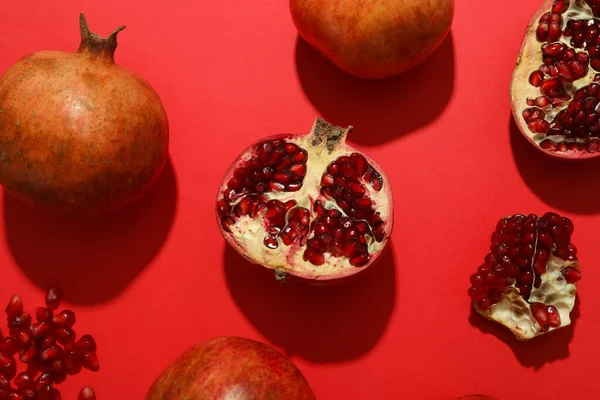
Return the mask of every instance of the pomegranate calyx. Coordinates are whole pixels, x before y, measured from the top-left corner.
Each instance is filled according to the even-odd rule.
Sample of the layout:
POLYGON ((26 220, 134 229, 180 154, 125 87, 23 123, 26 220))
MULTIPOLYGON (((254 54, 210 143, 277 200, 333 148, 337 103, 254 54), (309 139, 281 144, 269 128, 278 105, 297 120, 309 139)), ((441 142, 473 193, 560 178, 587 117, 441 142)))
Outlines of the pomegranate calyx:
POLYGON ((83 54, 92 59, 96 59, 105 60, 114 63, 114 54, 118 45, 117 40, 117 34, 121 31, 125 29, 124 25, 117 27, 106 39, 95 33, 90 31, 86 18, 84 13, 80 13, 80 21, 79 19, 81 40, 78 50, 78 54, 83 54))
POLYGON ((345 127, 336 126, 329 123, 320 117, 317 117, 311 130, 311 135, 313 136, 312 145, 315 146, 319 146, 325 142, 330 154, 333 151, 337 144, 344 141, 348 133, 354 130, 352 126, 345 127))

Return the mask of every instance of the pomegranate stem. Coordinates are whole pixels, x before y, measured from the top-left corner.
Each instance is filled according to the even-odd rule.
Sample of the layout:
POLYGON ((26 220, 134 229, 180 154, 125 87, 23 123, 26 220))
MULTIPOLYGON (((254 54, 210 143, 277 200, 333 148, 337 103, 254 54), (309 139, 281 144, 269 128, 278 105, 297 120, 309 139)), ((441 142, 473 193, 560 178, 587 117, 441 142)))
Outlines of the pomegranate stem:
POLYGON ((317 146, 321 144, 325 141, 330 154, 337 144, 344 141, 347 134, 353 130, 352 125, 345 128, 330 124, 320 117, 317 117, 313 125, 311 132, 313 136, 312 145, 317 146))
POLYGON ((114 54, 117 47, 117 34, 121 31, 125 29, 124 25, 117 28, 106 38, 104 38, 89 30, 88 24, 84 13, 80 13, 80 28, 81 42, 77 53, 83 54, 93 59, 102 59, 114 63, 114 54))

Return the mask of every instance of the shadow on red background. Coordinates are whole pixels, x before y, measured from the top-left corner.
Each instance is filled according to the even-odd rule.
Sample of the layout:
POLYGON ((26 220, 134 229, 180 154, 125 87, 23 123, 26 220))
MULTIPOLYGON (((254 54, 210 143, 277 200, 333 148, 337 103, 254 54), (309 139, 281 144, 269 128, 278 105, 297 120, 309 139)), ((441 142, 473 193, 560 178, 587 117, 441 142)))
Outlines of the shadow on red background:
POLYGON ((296 65, 298 77, 305 95, 327 121, 342 126, 351 125, 356 129, 349 137, 351 141, 364 145, 378 145, 392 140, 425 126, 433 121, 443 112, 453 93, 455 72, 453 39, 451 32, 435 52, 422 64, 396 77, 380 80, 364 80, 351 76, 335 66, 298 36, 296 44, 296 65))
POLYGON ((128 285, 157 255, 168 235, 176 212, 177 196, 177 181, 172 164, 169 158, 160 178, 149 192, 135 204, 114 214, 98 219, 80 219, 62 216, 50 211, 30 208, 4 192, 4 220, 7 244, 17 264, 32 282, 43 289, 56 284, 63 290, 65 300, 80 304, 97 304, 111 300, 124 290, 128 285))
POLYGON ((396 290, 394 258, 391 244, 373 268, 353 280, 341 285, 329 287, 315 287, 290 281, 283 283, 277 282, 273 275, 248 262, 227 244, 224 254, 224 266, 227 283, 234 301, 252 324, 272 343, 283 348, 289 356, 297 355, 309 361, 319 363, 347 361, 360 357, 374 347, 385 330, 395 306, 396 290))
POLYGON ((524 181, 535 194, 547 204, 557 209, 578 214, 594 214, 600 212, 600 188, 594 184, 596 177, 600 176, 600 159, 591 159, 574 161, 557 159, 546 155, 537 149, 524 138, 511 115, 509 121, 510 138, 515 162, 524 181))
POLYGON ((469 319, 470 324, 479 329, 482 333, 495 335, 499 339, 506 343, 514 353, 521 364, 526 367, 532 367, 535 369, 541 369, 546 363, 550 363, 558 360, 567 358, 569 355, 569 344, 573 338, 576 322, 579 316, 580 301, 578 296, 576 300, 571 316, 571 325, 538 337, 528 341, 520 341, 505 327, 495 322, 489 320, 478 314, 472 307, 469 319))

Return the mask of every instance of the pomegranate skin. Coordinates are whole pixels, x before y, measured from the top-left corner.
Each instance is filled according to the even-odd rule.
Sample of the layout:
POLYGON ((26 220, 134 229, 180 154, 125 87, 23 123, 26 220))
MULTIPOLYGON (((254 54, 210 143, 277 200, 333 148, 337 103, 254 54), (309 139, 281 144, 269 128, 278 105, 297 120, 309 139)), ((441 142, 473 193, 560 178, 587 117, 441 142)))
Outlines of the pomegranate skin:
POLYGON ((185 351, 159 375, 149 390, 146 400, 182 400, 186 399, 203 400, 233 399, 240 400, 263 400, 274 399, 315 400, 315 396, 303 375, 292 362, 276 350, 264 344, 249 339, 238 337, 218 337, 193 346, 185 351))
POLYGON ((66 214, 85 216, 98 216, 118 210, 134 202, 143 196, 159 177, 167 158, 169 138, 168 119, 159 96, 144 79, 114 63, 113 55, 116 48, 116 35, 123 27, 117 29, 107 40, 89 32, 85 18, 81 15, 82 43, 77 53, 42 51, 26 56, 9 68, 0 81, 0 182, 8 192, 29 205, 54 209, 66 214))
POLYGON ((407 71, 422 63, 437 49, 449 32, 454 14, 454 0, 351 0, 347 1, 333 0, 290 0, 290 10, 295 25, 301 37, 341 69, 354 76, 366 79, 377 79, 391 77, 407 71))

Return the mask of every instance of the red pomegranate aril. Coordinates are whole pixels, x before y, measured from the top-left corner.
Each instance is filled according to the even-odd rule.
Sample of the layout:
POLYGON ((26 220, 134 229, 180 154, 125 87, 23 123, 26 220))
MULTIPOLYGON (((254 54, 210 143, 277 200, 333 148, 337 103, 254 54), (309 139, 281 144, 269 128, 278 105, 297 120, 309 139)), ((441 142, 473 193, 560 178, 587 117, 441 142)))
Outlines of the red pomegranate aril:
POLYGON ((16 391, 10 391, 7 398, 9 400, 25 400, 23 396, 24 395, 22 395, 16 391))
POLYGON ((39 391, 45 386, 51 386, 52 384, 52 378, 50 374, 46 373, 43 373, 36 379, 35 384, 35 388, 39 391))
POLYGON ((562 274, 567 282, 572 284, 580 280, 581 278, 581 273, 580 271, 576 269, 571 267, 566 267, 562 272, 562 274))
POLYGON ((87 386, 83 388, 82 388, 78 396, 78 400, 96 400, 96 397, 95 392, 91 387, 87 386))
POLYGON ((11 356, 5 356, 0 353, 0 373, 4 375, 8 380, 12 380, 16 375, 16 363, 15 359, 11 356))
POLYGON ((87 369, 95 372, 99 370, 100 366, 95 352, 91 351, 84 351, 82 354, 82 363, 83 367, 87 369))
POLYGON ((22 313, 23 311, 23 303, 19 295, 15 294, 11 297, 11 298, 5 310, 6 313, 9 318, 13 318, 22 313))
POLYGON ((33 378, 29 375, 26 373, 21 372, 14 379, 14 384, 20 389, 29 388, 33 388, 35 383, 33 378))
POLYGON ((6 356, 11 356, 15 355, 18 351, 21 345, 17 340, 9 336, 0 339, 0 353, 6 356))
POLYGON ((46 307, 51 310, 53 311, 59 308, 61 299, 62 298, 62 294, 59 288, 55 287, 50 287, 47 292, 46 295, 46 307))
POLYGON ((79 373, 83 367, 82 362, 82 354, 77 351, 71 350, 73 351, 68 352, 63 359, 63 363, 66 371, 68 375, 74 375, 79 373))
POLYGON ((35 358, 37 354, 37 352, 34 346, 28 346, 19 352, 19 358, 23 363, 28 364, 29 364, 35 361, 35 358))
POLYGON ((55 361, 61 359, 61 358, 63 354, 63 349, 56 345, 42 350, 39 355, 40 360, 44 362, 51 361, 55 361))
POLYGON ((21 344, 25 346, 33 342, 33 338, 29 331, 25 330, 20 330, 17 335, 17 339, 21 344))
POLYGON ((48 335, 52 333, 53 329, 53 327, 51 323, 47 322, 42 322, 35 324, 31 325, 30 329, 29 331, 34 338, 40 338, 48 335))
POLYGON ((97 346, 95 341, 93 337, 90 334, 86 334, 82 336, 76 341, 75 346, 82 351, 89 350, 93 352, 97 351, 97 346))
POLYGON ((4 374, 0 373, 0 390, 4 390, 10 388, 10 381, 8 380, 4 374))
POLYGON ((43 307, 37 307, 35 311, 35 316, 37 321, 40 322, 52 322, 53 316, 53 314, 51 310, 47 308, 43 307))
POLYGON ((72 329, 68 328, 60 328, 56 329, 54 334, 55 334, 56 339, 60 344, 64 345, 74 340, 75 338, 75 333, 72 329))

